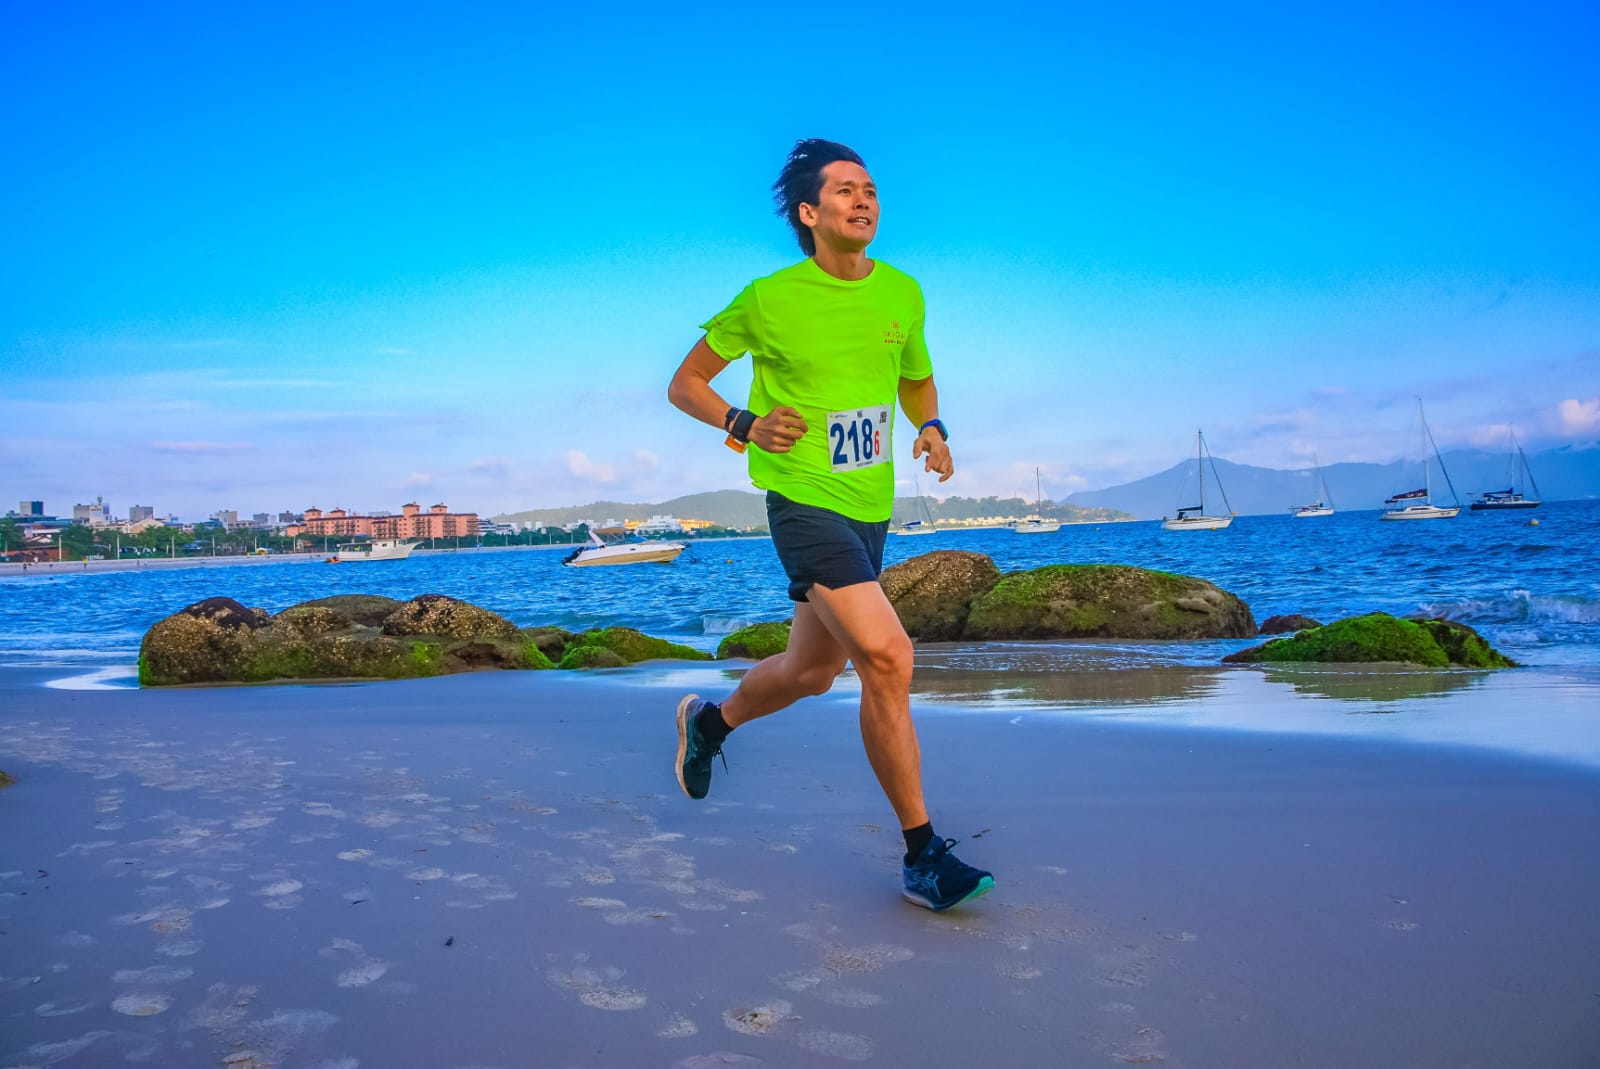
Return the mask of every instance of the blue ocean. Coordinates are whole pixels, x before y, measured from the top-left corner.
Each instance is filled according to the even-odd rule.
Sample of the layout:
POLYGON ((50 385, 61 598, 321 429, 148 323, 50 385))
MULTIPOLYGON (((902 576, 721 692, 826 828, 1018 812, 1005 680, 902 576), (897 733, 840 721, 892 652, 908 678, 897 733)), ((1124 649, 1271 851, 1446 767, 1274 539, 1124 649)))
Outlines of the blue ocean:
MULTIPOLYGON (((1221 532, 1165 532, 1154 522, 1068 525, 1055 534, 1019 535, 1006 530, 945 531, 929 537, 889 537, 886 565, 940 548, 987 553, 1004 572, 1055 563, 1120 563, 1203 577, 1244 599, 1259 622, 1274 614, 1299 613, 1324 621, 1373 610, 1441 616, 1470 624, 1518 662, 1551 667, 1600 667, 1600 501, 1551 503, 1533 512, 1464 514, 1451 521, 1381 523, 1374 512, 1343 512, 1331 517, 1243 516, 1221 532)), ((419 551, 406 561, 337 565, 306 559, 271 560, 233 566, 28 574, 0 579, 0 664, 133 664, 143 632, 158 619, 203 598, 221 595, 274 612, 303 600, 345 593, 379 593, 400 598, 440 592, 490 608, 521 625, 552 624, 575 630, 619 623, 711 651, 724 634, 750 622, 788 617, 784 578, 767 539, 697 541, 672 565, 565 569, 559 549, 419 551)), ((1249 643, 1240 641, 1115 646, 1141 665, 1214 665, 1223 654, 1249 643)))

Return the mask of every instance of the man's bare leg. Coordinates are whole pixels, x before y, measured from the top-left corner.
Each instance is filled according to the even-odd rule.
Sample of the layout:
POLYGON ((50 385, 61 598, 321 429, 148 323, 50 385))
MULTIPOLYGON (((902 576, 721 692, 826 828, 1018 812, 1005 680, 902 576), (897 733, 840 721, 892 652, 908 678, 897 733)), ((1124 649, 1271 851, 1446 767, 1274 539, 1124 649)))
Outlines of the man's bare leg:
POLYGON ((802 698, 826 693, 845 666, 848 655, 826 628, 811 605, 798 602, 786 651, 763 659, 745 674, 735 692, 719 705, 723 719, 730 729, 785 708, 802 698))
POLYGON ((911 717, 909 696, 913 662, 912 644, 879 584, 871 581, 833 590, 814 583, 809 594, 810 605, 825 629, 854 665, 862 686, 860 728, 866 753, 881 786, 904 830, 914 828, 929 822, 922 789, 919 744, 911 717))

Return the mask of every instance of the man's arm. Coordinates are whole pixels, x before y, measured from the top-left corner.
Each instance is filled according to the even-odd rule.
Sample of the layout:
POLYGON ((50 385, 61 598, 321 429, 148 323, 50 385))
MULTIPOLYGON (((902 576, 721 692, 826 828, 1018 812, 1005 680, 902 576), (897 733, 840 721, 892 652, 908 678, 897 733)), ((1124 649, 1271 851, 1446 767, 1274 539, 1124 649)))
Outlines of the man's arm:
MULTIPOLYGON (((901 409, 916 427, 921 428, 924 423, 939 417, 938 393, 932 375, 921 379, 900 378, 898 393, 901 409)), ((953 473, 953 460, 944 437, 937 428, 920 430, 913 446, 913 459, 924 458, 924 471, 936 471, 940 474, 939 482, 947 481, 953 473)))
MULTIPOLYGON (((724 420, 730 405, 711 387, 711 382, 728 364, 701 338, 686 356, 669 384, 668 397, 672 404, 694 418, 714 427, 725 429, 724 420)), ((784 406, 758 416, 750 431, 750 440, 765 451, 777 453, 788 452, 808 428, 796 409, 784 406)))

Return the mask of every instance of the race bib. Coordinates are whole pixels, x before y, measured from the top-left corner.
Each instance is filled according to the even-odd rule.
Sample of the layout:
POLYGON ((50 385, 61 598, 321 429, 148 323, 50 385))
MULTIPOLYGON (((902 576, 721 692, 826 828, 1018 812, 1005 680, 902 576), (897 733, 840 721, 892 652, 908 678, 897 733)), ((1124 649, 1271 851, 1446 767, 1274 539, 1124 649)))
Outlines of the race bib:
POLYGON ((827 428, 832 470, 836 472, 857 470, 889 462, 892 409, 890 405, 879 405, 856 409, 829 413, 827 428))

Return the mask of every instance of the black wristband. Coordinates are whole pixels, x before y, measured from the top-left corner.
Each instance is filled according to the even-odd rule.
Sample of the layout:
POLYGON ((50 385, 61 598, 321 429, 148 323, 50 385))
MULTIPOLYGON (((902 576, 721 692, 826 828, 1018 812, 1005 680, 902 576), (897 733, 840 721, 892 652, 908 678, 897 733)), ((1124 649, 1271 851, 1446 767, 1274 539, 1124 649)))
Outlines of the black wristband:
POLYGON ((724 431, 731 431, 735 419, 742 410, 736 407, 730 407, 727 411, 724 418, 723 427, 724 431))
POLYGON ((729 432, 730 436, 741 443, 747 443, 753 425, 757 418, 754 412, 747 410, 740 410, 733 420, 729 432))

